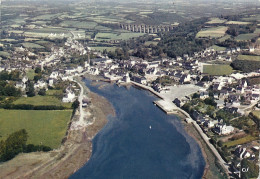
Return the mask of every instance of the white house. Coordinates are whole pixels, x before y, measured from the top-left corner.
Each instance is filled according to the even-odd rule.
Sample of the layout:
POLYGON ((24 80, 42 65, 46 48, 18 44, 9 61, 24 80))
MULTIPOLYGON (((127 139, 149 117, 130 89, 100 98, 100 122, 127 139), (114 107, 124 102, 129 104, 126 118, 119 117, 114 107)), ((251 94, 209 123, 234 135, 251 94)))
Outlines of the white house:
POLYGON ((222 124, 217 124, 214 129, 215 132, 220 135, 227 135, 233 132, 234 131, 234 127, 230 126, 226 126, 224 123, 224 125, 222 124))
POLYGON ((43 88, 47 86, 47 83, 42 80, 38 80, 38 82, 34 84, 34 88, 43 88))
POLYGON ((17 88, 19 88, 23 91, 25 91, 26 87, 25 83, 23 82, 17 82, 15 86, 17 88))
POLYGON ((57 79, 59 75, 59 72, 55 71, 53 71, 50 76, 50 78, 57 79))
POLYGON ((62 102, 66 103, 73 102, 75 98, 76 97, 74 92, 70 90, 66 90, 66 95, 63 97, 62 102))

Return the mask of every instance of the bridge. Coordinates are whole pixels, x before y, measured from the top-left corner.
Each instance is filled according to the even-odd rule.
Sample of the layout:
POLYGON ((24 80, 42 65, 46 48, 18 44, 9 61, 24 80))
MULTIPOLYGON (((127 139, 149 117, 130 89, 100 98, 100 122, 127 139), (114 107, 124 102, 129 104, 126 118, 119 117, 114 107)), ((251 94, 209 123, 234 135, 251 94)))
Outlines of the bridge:
POLYGON ((142 25, 134 24, 120 24, 120 28, 126 30, 139 33, 152 33, 165 32, 173 30, 175 26, 173 25, 161 25, 157 26, 153 25, 148 25, 140 24, 142 25))

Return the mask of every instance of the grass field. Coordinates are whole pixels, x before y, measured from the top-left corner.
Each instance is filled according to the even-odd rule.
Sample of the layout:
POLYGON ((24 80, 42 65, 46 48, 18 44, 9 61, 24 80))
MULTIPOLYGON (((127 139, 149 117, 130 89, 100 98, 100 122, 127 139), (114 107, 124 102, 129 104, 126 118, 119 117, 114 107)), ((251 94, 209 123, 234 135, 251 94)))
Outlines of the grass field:
POLYGON ((0 56, 7 57, 11 56, 10 55, 8 52, 0 51, 0 56))
POLYGON ((93 22, 88 22, 84 21, 84 22, 77 21, 73 21, 67 20, 68 21, 63 21, 60 25, 64 27, 72 27, 86 29, 94 29, 97 25, 97 23, 93 22))
POLYGON ((35 75, 35 71, 32 69, 26 71, 26 76, 27 76, 29 80, 33 80, 35 75))
POLYGON ((239 55, 238 58, 240 60, 256 61, 260 61, 260 56, 246 55, 239 55))
POLYGON ((210 75, 214 75, 218 76, 223 75, 230 75, 233 71, 233 69, 228 65, 220 65, 216 64, 218 65, 203 65, 203 73, 206 73, 210 75))
POLYGON ((122 33, 118 34, 112 33, 99 33, 96 35, 96 39, 99 40, 127 40, 134 37, 138 37, 144 35, 144 33, 133 33, 129 32, 131 33, 122 33))
POLYGON ((63 106, 67 108, 71 108, 71 103, 62 103, 62 101, 57 98, 53 96, 49 96, 45 95, 47 96, 42 96, 26 97, 22 97, 13 102, 13 104, 28 104, 36 106, 51 105, 59 106, 63 106))
POLYGON ((260 111, 254 111, 252 112, 254 116, 258 118, 260 121, 260 111))
POLYGON ((34 43, 30 43, 26 42, 27 43, 22 43, 22 45, 26 48, 46 48, 42 46, 34 43))
POLYGON ((231 24, 240 25, 247 25, 251 23, 249 22, 235 21, 229 21, 225 23, 229 25, 231 24))
POLYGON ((0 109, 0 140, 6 139, 8 135, 12 133, 21 129, 25 129, 28 133, 29 137, 27 143, 28 144, 40 145, 40 144, 48 146, 52 148, 56 148, 60 146, 62 140, 66 133, 67 127, 70 120, 72 114, 72 110, 54 111, 40 111, 32 110, 34 111, 26 110, 8 110, 0 109))
POLYGON ((104 52, 102 51, 106 49, 109 53, 109 51, 114 52, 117 47, 90 47, 90 48, 95 50, 97 51, 104 52))
POLYGON ((214 45, 210 47, 212 48, 216 51, 223 51, 227 49, 224 47, 216 46, 218 45, 214 45))
POLYGON ((254 15, 251 15, 251 16, 247 18, 244 18, 241 20, 246 21, 256 21, 260 22, 260 15, 258 14, 254 15))
POLYGON ((207 22, 207 24, 221 24, 227 21, 224 19, 215 18, 211 18, 210 21, 207 22))
POLYGON ((220 42, 223 42, 231 37, 230 35, 226 35, 218 39, 220 42))
POLYGON ((250 33, 246 34, 241 34, 236 37, 235 40, 240 41, 245 41, 250 40, 258 36, 258 34, 256 33, 250 33))
POLYGON ((148 46, 152 44, 156 46, 158 43, 159 42, 150 41, 146 41, 145 44, 145 46, 148 46))
POLYGON ((227 142, 223 144, 224 146, 227 145, 227 147, 235 146, 238 145, 250 142, 258 139, 258 137, 254 137, 250 135, 246 135, 248 136, 241 138, 237 140, 227 142))
POLYGON ((222 26, 218 26, 220 27, 216 27, 204 29, 197 33, 196 38, 203 38, 207 37, 214 38, 219 38, 224 36, 226 31, 227 31, 228 27, 222 26))

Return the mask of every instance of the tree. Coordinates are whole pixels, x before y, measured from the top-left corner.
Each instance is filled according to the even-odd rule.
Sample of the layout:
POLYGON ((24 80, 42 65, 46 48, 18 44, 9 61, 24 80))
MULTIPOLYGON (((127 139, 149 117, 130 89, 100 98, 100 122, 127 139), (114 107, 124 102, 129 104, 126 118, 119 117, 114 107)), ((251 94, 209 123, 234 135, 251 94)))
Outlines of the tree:
POLYGON ((29 82, 29 83, 28 87, 29 85, 28 89, 27 93, 26 93, 28 97, 32 97, 36 95, 35 94, 34 86, 33 82, 29 82))
POLYGON ((46 89, 44 88, 42 89, 40 89, 38 93, 39 95, 44 96, 46 95, 46 89))
POLYGON ((75 110, 79 107, 80 103, 78 100, 75 100, 72 104, 72 108, 75 110))
POLYGON ((11 134, 5 141, 3 145, 3 142, 1 142, 1 147, 2 151, 0 153, 2 154, 0 160, 2 161, 6 161, 11 159, 21 152, 23 152, 26 147, 26 143, 28 138, 28 135, 25 129, 21 129, 23 130, 20 130, 11 134))
POLYGON ((35 72, 36 73, 41 73, 41 68, 40 67, 36 67, 35 72))

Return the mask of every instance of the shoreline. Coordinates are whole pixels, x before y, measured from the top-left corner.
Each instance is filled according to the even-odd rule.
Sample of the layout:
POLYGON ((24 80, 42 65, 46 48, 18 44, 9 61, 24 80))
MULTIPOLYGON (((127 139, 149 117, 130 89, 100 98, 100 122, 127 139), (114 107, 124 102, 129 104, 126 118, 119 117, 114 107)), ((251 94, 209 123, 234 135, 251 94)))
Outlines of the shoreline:
MULTIPOLYGON (((67 178, 80 169, 84 165, 85 165, 92 155, 92 140, 95 136, 106 124, 108 115, 115 115, 115 111, 111 103, 105 98, 89 90, 86 85, 83 85, 84 93, 91 98, 91 116, 93 123, 88 125, 80 130, 75 130, 69 129, 67 132, 66 141, 62 144, 60 148, 50 152, 45 153, 41 152, 37 152, 26 154, 21 154, 5 164, 0 165, 0 178, 4 178, 8 177, 13 178, 19 178, 23 175, 23 178, 67 178), (29 157, 31 159, 25 164, 21 162, 29 157), (19 162, 18 166, 14 164, 19 162), (9 170, 5 170, 9 167, 9 170)), ((175 114, 179 117, 184 127, 186 133, 196 141, 200 147, 204 159, 206 164, 204 170, 202 178, 216 178, 214 173, 210 171, 211 165, 215 165, 216 159, 213 154, 208 148, 206 143, 202 138, 193 123, 185 123, 186 115, 179 110, 175 114)), ((79 83, 84 84, 83 79, 85 78, 98 81, 108 82, 103 77, 90 75, 85 75, 84 77, 80 78, 79 83)), ((74 119, 69 122, 71 123, 77 121, 78 114, 75 114, 74 119)), ((136 87, 133 83, 129 85, 136 87)), ((153 93, 152 94, 160 97, 153 93)), ((147 89, 146 90, 151 91, 147 89)))
POLYGON ((108 122, 107 117, 109 115, 115 115, 115 111, 112 105, 108 100, 101 96, 97 94, 92 92, 84 85, 84 93, 86 93, 91 100, 91 105, 86 109, 90 115, 86 118, 93 122, 80 129, 75 130, 70 128, 71 123, 78 121, 80 116, 78 110, 70 121, 68 125, 69 128, 66 133, 65 140, 58 149, 55 149, 49 152, 36 152, 24 154, 25 153, 20 154, 13 159, 4 163, 0 164, 0 178, 38 178, 42 179, 49 178, 67 178, 80 169, 84 165, 85 165, 90 158, 92 154, 92 140, 96 135, 106 124, 108 122))
MULTIPOLYGON (((210 147, 203 137, 203 134, 196 128, 199 127, 194 125, 196 125, 188 113, 175 105, 173 106, 171 111, 170 111, 164 107, 166 106, 161 105, 160 103, 156 103, 157 101, 153 102, 155 103, 157 107, 163 111, 168 115, 173 114, 177 115, 180 119, 182 123, 187 134, 191 137, 197 142, 200 147, 202 153, 206 164, 204 168, 204 170, 202 178, 208 179, 208 178, 212 179, 216 178, 217 179, 220 174, 223 178, 223 173, 228 174, 227 171, 222 172, 224 171, 223 170, 227 169, 222 166, 221 167, 220 161, 210 147), (220 168, 215 166, 217 162, 219 166, 220 164, 221 170, 220 168), (186 120, 187 118, 191 119, 191 123, 186 120), (219 172, 214 171, 219 169, 219 172)), ((164 101, 167 101, 160 94, 156 92, 152 89, 143 85, 139 84, 136 83, 131 81, 131 85, 137 88, 149 91, 152 94, 164 101)))

